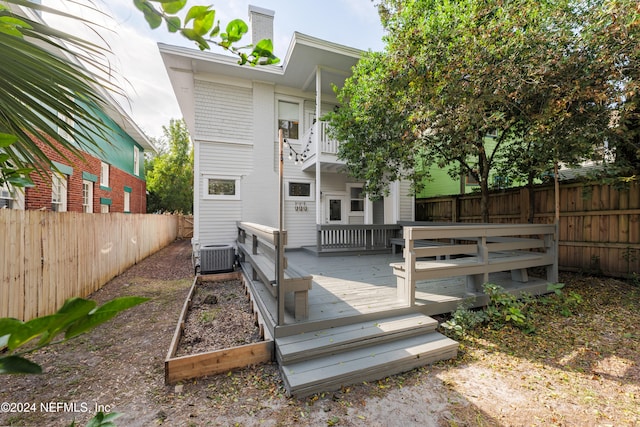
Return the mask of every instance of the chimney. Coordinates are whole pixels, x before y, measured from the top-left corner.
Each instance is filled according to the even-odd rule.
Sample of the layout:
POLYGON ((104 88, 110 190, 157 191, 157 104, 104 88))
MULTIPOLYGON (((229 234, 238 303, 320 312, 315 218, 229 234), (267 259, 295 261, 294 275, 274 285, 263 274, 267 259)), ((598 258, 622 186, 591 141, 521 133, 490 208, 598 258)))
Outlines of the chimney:
POLYGON ((255 46, 261 39, 269 39, 273 41, 273 23, 275 12, 271 10, 266 9, 251 5, 250 4, 248 9, 249 13, 249 20, 251 27, 251 43, 255 46))

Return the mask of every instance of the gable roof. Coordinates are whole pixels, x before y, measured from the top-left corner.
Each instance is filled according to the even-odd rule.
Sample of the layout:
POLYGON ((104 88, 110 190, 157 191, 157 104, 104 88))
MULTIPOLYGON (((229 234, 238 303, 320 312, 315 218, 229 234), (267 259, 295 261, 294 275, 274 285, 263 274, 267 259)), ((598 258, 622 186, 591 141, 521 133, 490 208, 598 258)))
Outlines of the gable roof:
POLYGON ((361 50, 331 42, 300 33, 295 31, 286 53, 280 64, 265 66, 240 66, 237 62, 237 57, 213 52, 203 52, 198 50, 159 43, 159 49, 166 67, 172 80, 172 71, 178 71, 198 73, 210 73, 218 75, 268 82, 298 89, 304 91, 315 91, 315 78, 316 68, 320 67, 322 71, 322 93, 333 93, 332 85, 342 86, 346 78, 351 75, 351 69, 358 61, 363 54, 361 50), (178 59, 183 69, 175 68, 175 63, 169 59, 178 59))

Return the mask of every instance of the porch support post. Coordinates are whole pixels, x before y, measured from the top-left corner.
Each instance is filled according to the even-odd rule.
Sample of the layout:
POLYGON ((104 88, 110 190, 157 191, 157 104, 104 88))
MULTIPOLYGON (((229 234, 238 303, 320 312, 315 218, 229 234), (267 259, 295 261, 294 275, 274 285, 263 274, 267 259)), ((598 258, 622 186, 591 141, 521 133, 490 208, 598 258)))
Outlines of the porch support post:
POLYGON ((322 218, 323 216, 322 212, 321 193, 321 163, 320 159, 322 151, 320 133, 321 99, 322 99, 321 94, 322 87, 321 82, 321 68, 316 66, 316 102, 315 111, 316 123, 314 135, 316 153, 315 160, 316 163, 315 168, 315 179, 316 219, 316 224, 323 224, 322 218))

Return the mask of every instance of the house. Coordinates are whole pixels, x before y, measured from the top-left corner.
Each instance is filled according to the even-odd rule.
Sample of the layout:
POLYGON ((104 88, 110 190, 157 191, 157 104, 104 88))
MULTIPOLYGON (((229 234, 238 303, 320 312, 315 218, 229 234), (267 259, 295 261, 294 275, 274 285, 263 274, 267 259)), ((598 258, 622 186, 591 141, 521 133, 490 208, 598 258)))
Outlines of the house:
MULTIPOLYGON (((159 49, 194 145, 194 245, 228 243, 236 240, 236 221, 247 221, 276 227, 279 221, 279 129, 283 130, 286 143, 284 158, 284 227, 288 233, 288 248, 297 248, 316 244, 318 225, 335 224, 393 224, 401 220, 413 220, 414 200, 409 194, 409 183, 396 182, 383 200, 373 201, 362 195, 362 183, 347 175, 344 162, 336 157, 339 143, 328 136, 326 123, 320 119, 339 105, 332 86, 341 87, 362 54, 360 50, 295 32, 279 65, 253 67, 237 65, 237 58, 224 54, 160 44, 159 49)), ((262 39, 273 39, 274 11, 249 6, 249 17, 253 44, 262 39)))
MULTIPOLYGON (((0 208, 98 213, 117 212, 146 213, 146 186, 144 170, 144 151, 156 149, 132 119, 104 89, 97 87, 106 103, 102 106, 88 105, 104 125, 104 130, 92 138, 95 148, 82 148, 82 159, 63 149, 55 150, 34 136, 33 139, 53 164, 49 174, 33 172, 30 176, 35 185, 23 190, 13 189, 6 185, 0 186, 0 208)), ((30 9, 25 8, 20 11, 35 20, 41 19, 30 9)))

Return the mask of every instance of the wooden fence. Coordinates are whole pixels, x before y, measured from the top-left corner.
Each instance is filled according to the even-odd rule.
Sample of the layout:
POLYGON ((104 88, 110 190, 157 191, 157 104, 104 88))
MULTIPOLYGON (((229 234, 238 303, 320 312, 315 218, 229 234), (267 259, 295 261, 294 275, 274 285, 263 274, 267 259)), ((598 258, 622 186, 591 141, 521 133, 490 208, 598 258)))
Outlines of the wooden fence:
MULTIPOLYGON (((603 274, 620 277, 628 277, 634 273, 640 273, 640 185, 636 182, 620 188, 605 184, 583 183, 562 184, 560 189, 559 264, 561 269, 603 274)), ((534 210, 534 223, 554 223, 554 186, 538 186, 533 189, 533 204, 530 200, 529 190, 525 188, 509 189, 491 193, 489 207, 490 223, 527 223, 530 208, 534 210)), ((416 221, 480 222, 480 194, 465 195, 416 200, 416 221)))
POLYGON ((86 297, 132 265, 171 243, 177 236, 178 223, 177 216, 110 213, 112 214, 90 214, 66 212, 27 211, 0 209, 0 317, 13 317, 24 320, 53 313, 71 296, 86 297))

